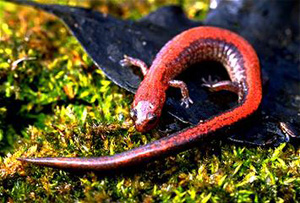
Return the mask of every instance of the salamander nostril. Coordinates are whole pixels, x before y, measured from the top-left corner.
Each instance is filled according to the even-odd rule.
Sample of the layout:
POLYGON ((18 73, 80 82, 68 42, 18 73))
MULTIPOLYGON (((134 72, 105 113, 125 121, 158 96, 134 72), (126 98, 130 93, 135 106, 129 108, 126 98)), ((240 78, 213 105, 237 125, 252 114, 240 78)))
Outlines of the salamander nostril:
POLYGON ((130 112, 130 115, 131 117, 134 121, 137 120, 137 110, 136 109, 132 109, 130 112))
POLYGON ((153 125, 151 124, 155 124, 158 117, 156 117, 158 116, 152 113, 148 113, 147 116, 148 124, 153 125))

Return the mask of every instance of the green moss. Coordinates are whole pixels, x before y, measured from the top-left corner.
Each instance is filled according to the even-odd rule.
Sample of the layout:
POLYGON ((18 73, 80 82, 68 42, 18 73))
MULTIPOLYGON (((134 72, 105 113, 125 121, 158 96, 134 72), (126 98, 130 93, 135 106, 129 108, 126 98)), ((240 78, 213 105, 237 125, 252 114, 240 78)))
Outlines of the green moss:
MULTIPOLYGON (((111 83, 95 66, 76 40, 56 18, 41 11, 8 3, 0 2, 0 154, 0 202, 12 201, 17 202, 71 202, 75 201, 88 202, 112 201, 143 202, 200 202, 290 202, 299 200, 300 186, 299 170, 300 162, 299 158, 300 150, 290 145, 283 144, 276 148, 251 148, 220 144, 215 140, 219 152, 214 154, 211 150, 192 149, 145 165, 134 171, 124 171, 116 174, 88 173, 76 173, 22 164, 15 158, 22 157, 70 156, 86 157, 110 155, 142 145, 159 138, 156 132, 143 134, 136 132, 129 118, 128 112, 133 96, 111 83), (24 60, 17 64, 13 62, 24 57, 31 60, 24 60)), ((191 17, 202 18, 207 8, 207 4, 196 1, 146 1, 142 3, 135 1, 98 1, 63 1, 52 1, 58 3, 91 7, 125 18, 136 19, 166 3, 180 3, 191 17)))

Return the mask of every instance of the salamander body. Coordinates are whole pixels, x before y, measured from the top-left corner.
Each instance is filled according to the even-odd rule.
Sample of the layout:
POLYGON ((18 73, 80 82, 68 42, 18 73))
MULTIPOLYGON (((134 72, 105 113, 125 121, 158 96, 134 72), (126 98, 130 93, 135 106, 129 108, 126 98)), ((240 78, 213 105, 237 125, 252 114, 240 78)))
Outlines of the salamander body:
POLYGON ((230 31, 220 28, 203 26, 187 30, 176 36, 165 45, 158 53, 150 68, 147 67, 145 63, 137 59, 126 56, 121 62, 122 65, 132 65, 140 67, 145 76, 138 89, 132 106, 131 115, 135 122, 136 129, 143 132, 152 129, 158 122, 166 97, 166 90, 170 87, 180 88, 182 95, 182 104, 187 107, 193 102, 189 96, 188 89, 185 83, 174 79, 178 75, 187 68, 193 64, 203 61, 216 61, 222 63, 229 75, 230 80, 222 81, 217 81, 205 80, 203 85, 212 91, 228 90, 236 93, 239 97, 238 104, 233 108, 200 122, 196 125, 155 141, 143 146, 111 156, 88 158, 24 158, 18 159, 24 162, 28 162, 39 165, 65 169, 98 170, 99 171, 117 169, 144 162, 176 152, 184 150, 193 143, 220 129, 227 127, 250 115, 259 107, 262 97, 262 87, 260 66, 258 58, 254 49, 247 41, 238 35, 230 31))

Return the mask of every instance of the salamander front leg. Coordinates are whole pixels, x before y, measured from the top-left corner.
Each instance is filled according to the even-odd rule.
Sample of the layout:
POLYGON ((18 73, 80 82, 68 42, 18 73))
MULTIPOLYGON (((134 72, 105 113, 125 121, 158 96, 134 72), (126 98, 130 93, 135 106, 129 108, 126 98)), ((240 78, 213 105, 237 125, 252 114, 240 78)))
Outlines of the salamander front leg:
POLYGON ((186 108, 188 108, 190 103, 193 104, 193 102, 189 96, 189 92, 187 86, 183 81, 176 80, 172 80, 168 82, 169 86, 177 88, 180 88, 182 96, 181 103, 181 105, 185 105, 186 108))
POLYGON ((218 81, 212 80, 210 76, 209 76, 208 80, 202 79, 203 82, 202 86, 207 87, 211 92, 215 92, 223 90, 226 90, 237 94, 238 96, 238 102, 240 103, 242 100, 244 96, 244 93, 239 83, 230 81, 231 80, 218 81))
POLYGON ((148 67, 147 66, 144 62, 139 59, 133 58, 126 55, 124 55, 124 59, 123 59, 119 62, 121 66, 135 66, 140 68, 142 72, 143 76, 145 76, 146 75, 148 71, 148 67))

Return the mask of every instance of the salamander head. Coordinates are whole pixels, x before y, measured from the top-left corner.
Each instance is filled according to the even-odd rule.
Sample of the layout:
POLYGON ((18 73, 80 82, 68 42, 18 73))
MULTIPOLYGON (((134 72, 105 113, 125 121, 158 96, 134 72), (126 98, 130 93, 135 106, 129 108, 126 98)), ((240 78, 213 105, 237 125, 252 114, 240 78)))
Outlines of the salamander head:
POLYGON ((141 101, 136 102, 138 103, 134 103, 131 111, 130 114, 135 123, 135 126, 138 131, 143 132, 153 129, 157 124, 159 120, 159 118, 161 114, 161 109, 160 105, 156 105, 147 100, 143 100, 141 101))

